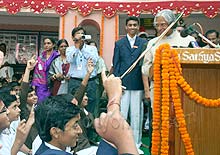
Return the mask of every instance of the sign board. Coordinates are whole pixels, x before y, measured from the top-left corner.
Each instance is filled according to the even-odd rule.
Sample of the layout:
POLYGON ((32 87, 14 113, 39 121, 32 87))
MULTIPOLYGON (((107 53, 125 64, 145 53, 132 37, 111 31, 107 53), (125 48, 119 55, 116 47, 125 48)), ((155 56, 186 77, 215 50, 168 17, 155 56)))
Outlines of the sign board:
POLYGON ((220 64, 220 49, 216 49, 198 48, 180 48, 176 49, 178 53, 180 60, 181 63, 184 64, 220 64))

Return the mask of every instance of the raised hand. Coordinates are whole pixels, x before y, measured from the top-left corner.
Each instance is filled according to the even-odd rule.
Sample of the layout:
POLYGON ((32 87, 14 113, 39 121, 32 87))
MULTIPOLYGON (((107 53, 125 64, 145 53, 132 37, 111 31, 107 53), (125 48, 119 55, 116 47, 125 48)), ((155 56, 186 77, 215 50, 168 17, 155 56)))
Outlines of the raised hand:
POLYGON ((21 143, 24 143, 27 136, 26 131, 26 120, 23 119, 19 124, 17 128, 16 137, 16 139, 20 140, 21 143))
POLYGON ((101 74, 104 88, 106 92, 109 99, 109 101, 110 103, 113 99, 114 101, 115 102, 120 103, 120 99, 122 95, 122 85, 121 85, 122 83, 120 78, 119 77, 115 77, 113 74, 108 77, 106 76, 105 71, 104 69, 101 74))
POLYGON ((35 121, 35 117, 34 113, 35 115, 34 110, 35 105, 33 104, 30 112, 28 120, 27 119, 26 127, 31 128, 32 124, 33 125, 35 121))
POLYGON ((126 136, 131 136, 132 138, 132 131, 129 125, 126 121, 122 116, 119 111, 115 111, 115 112, 102 113, 99 118, 95 119, 94 126, 95 124, 95 128, 98 134, 105 139, 110 142, 117 146, 119 146, 122 141, 127 139, 128 137, 126 136))
POLYGON ((35 120, 34 117, 35 119, 34 112, 34 106, 33 104, 27 123, 25 119, 22 120, 19 124, 17 128, 16 137, 13 145, 11 151, 11 155, 17 155, 17 153, 20 149, 26 140, 27 137, 33 124, 35 120))
POLYGON ((91 74, 93 72, 94 68, 94 64, 92 58, 89 58, 87 62, 87 71, 91 74))
POLYGON ((27 133, 26 125, 26 121, 24 118, 19 124, 17 128, 17 130, 15 140, 11 150, 11 155, 17 155, 17 154, 21 147, 24 143, 28 135, 29 131, 27 133))
POLYGON ((107 106, 108 112, 106 113, 102 113, 99 118, 95 118, 94 125, 96 130, 98 134, 104 138, 104 139, 113 144, 117 147, 119 154, 128 153, 136 155, 138 154, 134 140, 132 132, 132 130, 127 122, 122 116, 119 109, 120 105, 120 100, 122 93, 122 89, 121 80, 119 77, 115 77, 113 74, 108 77, 106 76, 105 71, 104 69, 101 73, 104 87, 109 99, 108 105, 107 106))
POLYGON ((36 64, 37 64, 36 55, 34 55, 34 57, 33 55, 31 59, 27 61, 27 65, 26 69, 30 70, 29 71, 33 70, 36 64))

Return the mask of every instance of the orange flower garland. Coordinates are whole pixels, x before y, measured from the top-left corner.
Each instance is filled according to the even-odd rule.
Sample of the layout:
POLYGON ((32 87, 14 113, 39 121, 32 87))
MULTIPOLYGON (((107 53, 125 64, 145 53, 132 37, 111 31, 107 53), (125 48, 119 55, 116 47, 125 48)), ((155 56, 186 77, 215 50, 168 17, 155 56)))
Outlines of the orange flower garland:
POLYGON ((78 23, 77 19, 77 15, 75 15, 74 18, 74 27, 77 27, 77 21, 78 23))
POLYGON ((61 38, 64 39, 65 29, 65 16, 63 16, 61 17, 62 21, 62 27, 61 34, 61 38))
POLYGON ((160 132, 161 114, 160 106, 161 98, 161 94, 160 89, 161 85, 160 74, 160 67, 161 57, 161 53, 159 49, 158 48, 155 54, 154 67, 154 97, 153 112, 153 116, 152 129, 153 127, 152 136, 152 143, 151 154, 154 155, 159 155, 160 140, 161 140, 160 136, 160 132), (160 80, 155 80, 158 79, 160 80))
POLYGON ((102 15, 101 22, 101 27, 100 40, 100 46, 99 50, 101 57, 103 54, 103 49, 104 35, 104 23, 105 17, 106 16, 102 15))
POLYGON ((178 130, 181 136, 182 140, 184 144, 187 155, 194 155, 193 147, 192 146, 191 139, 187 131, 185 118, 183 110, 181 105, 181 101, 178 89, 178 84, 182 89, 189 97, 191 99, 197 102, 206 106, 213 107, 220 107, 220 99, 208 99, 201 96, 191 88, 189 84, 185 80, 182 75, 182 70, 180 62, 178 57, 178 53, 167 44, 163 44, 158 47, 155 54, 154 67, 154 98, 153 117, 153 121, 152 125, 153 129, 152 134, 152 144, 151 155, 167 155, 169 150, 168 140, 169 134, 169 113, 170 95, 174 104, 175 114, 178 124, 178 130), (162 64, 162 72, 160 67, 162 64), (162 84, 162 92, 160 89, 162 84))
POLYGON ((169 44, 162 44, 156 51, 154 65, 154 105, 153 120, 152 145, 152 149, 151 151, 152 155, 168 155, 169 151, 169 116, 170 94, 169 92, 171 92, 172 99, 174 103, 175 113, 179 127, 179 131, 184 144, 187 155, 194 155, 194 153, 189 135, 186 128, 186 123, 184 118, 184 114, 181 106, 181 102, 178 90, 177 85, 176 75, 180 75, 181 69, 179 61, 177 55, 174 50, 171 50, 169 44), (162 98, 161 100, 160 87, 162 81, 162 98), (162 63, 162 73, 160 70, 160 66, 162 63), (161 52, 162 54, 162 61, 161 58, 161 52), (159 151, 160 148, 160 153, 159 151))
POLYGON ((162 52, 162 62, 161 60, 162 66, 162 103, 161 114, 161 118, 162 122, 161 123, 161 143, 160 154, 163 155, 168 155, 169 149, 169 144, 168 146, 169 140, 169 105, 170 101, 169 100, 170 96, 169 89, 169 60, 169 49, 164 49, 160 52, 162 52))
POLYGON ((119 39, 118 34, 119 36, 118 31, 118 22, 119 18, 117 14, 115 17, 115 41, 116 41, 119 39))
POLYGON ((190 86, 181 75, 177 75, 178 84, 189 97, 191 99, 198 103, 205 105, 203 106, 212 107, 220 107, 220 98, 218 99, 208 99, 201 96, 190 87, 190 86))
POLYGON ((191 86, 187 83, 182 75, 181 70, 182 72, 182 70, 179 59, 177 55, 177 52, 175 51, 172 53, 175 54, 175 59, 173 56, 173 61, 175 65, 175 74, 177 81, 179 85, 182 89, 189 97, 191 99, 198 103, 205 105, 203 106, 212 107, 220 107, 220 98, 218 99, 208 99, 201 96, 191 88, 191 86))
MULTIPOLYGON (((184 144, 187 155, 194 155, 194 152, 192 146, 191 140, 189 135, 187 131, 185 118, 184 117, 183 108, 182 110, 180 96, 178 91, 177 82, 176 78, 175 73, 179 73, 175 63, 171 63, 169 64, 170 82, 170 88, 172 96, 172 100, 174 104, 175 113, 178 124, 178 129, 180 133, 182 140, 184 144)), ((178 56, 176 51, 175 50, 171 50, 172 55, 170 55, 170 59, 176 60, 177 59, 178 61, 178 56)), ((179 62, 176 64, 180 64, 179 62)))

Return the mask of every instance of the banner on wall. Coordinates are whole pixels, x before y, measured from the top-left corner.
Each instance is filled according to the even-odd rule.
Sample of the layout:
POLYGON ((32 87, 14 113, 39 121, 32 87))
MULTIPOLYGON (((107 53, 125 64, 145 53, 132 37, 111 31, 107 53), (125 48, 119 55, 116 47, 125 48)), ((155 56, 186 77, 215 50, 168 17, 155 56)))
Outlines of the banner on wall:
POLYGON ((48 9, 52 9, 56 11, 56 13, 62 16, 66 14, 70 8, 72 10, 76 10, 84 16, 91 14, 93 10, 100 10, 104 15, 106 17, 110 18, 114 16, 117 12, 121 12, 126 13, 131 16, 138 16, 142 13, 151 12, 149 13, 155 14, 159 11, 163 9, 168 9, 175 10, 177 13, 184 12, 184 16, 188 16, 192 11, 196 11, 201 12, 210 18, 214 18, 218 13, 218 9, 220 9, 220 0, 211 0, 213 1, 205 0, 200 0, 194 1, 196 0, 179 1, 175 0, 171 1, 167 0, 158 0, 160 1, 152 0, 121 0, 119 3, 118 0, 107 1, 101 0, 96 0, 95 2, 92 0, 83 1, 71 0, 1 0, 0 4, 0 8, 6 8, 7 12, 13 14, 20 12, 22 8, 29 8, 31 12, 37 13, 41 13, 48 9))

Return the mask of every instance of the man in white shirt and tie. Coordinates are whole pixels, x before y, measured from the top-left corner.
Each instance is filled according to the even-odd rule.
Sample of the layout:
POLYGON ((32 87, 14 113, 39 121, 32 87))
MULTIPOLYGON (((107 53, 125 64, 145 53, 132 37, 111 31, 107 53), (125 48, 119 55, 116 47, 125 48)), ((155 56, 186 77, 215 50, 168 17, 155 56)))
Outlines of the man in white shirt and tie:
MULTIPOLYGON (((143 105, 142 101, 144 92, 144 88, 143 83, 141 71, 141 66, 139 63, 133 70, 122 78, 122 85, 126 87, 126 91, 125 89, 121 101, 121 112, 124 118, 127 119, 128 117, 128 112, 130 111, 129 116, 130 114, 130 124, 133 131, 134 136, 136 144, 138 148, 141 146, 142 129, 143 113, 143 105)), ((114 75, 119 77, 133 64, 135 60, 139 57, 143 50, 142 48, 143 46, 146 42, 147 41, 137 36, 137 34, 139 30, 139 25, 140 23, 138 18, 133 16, 126 18, 126 24, 125 28, 127 32, 127 35, 115 43, 114 53, 113 58, 114 75)))

